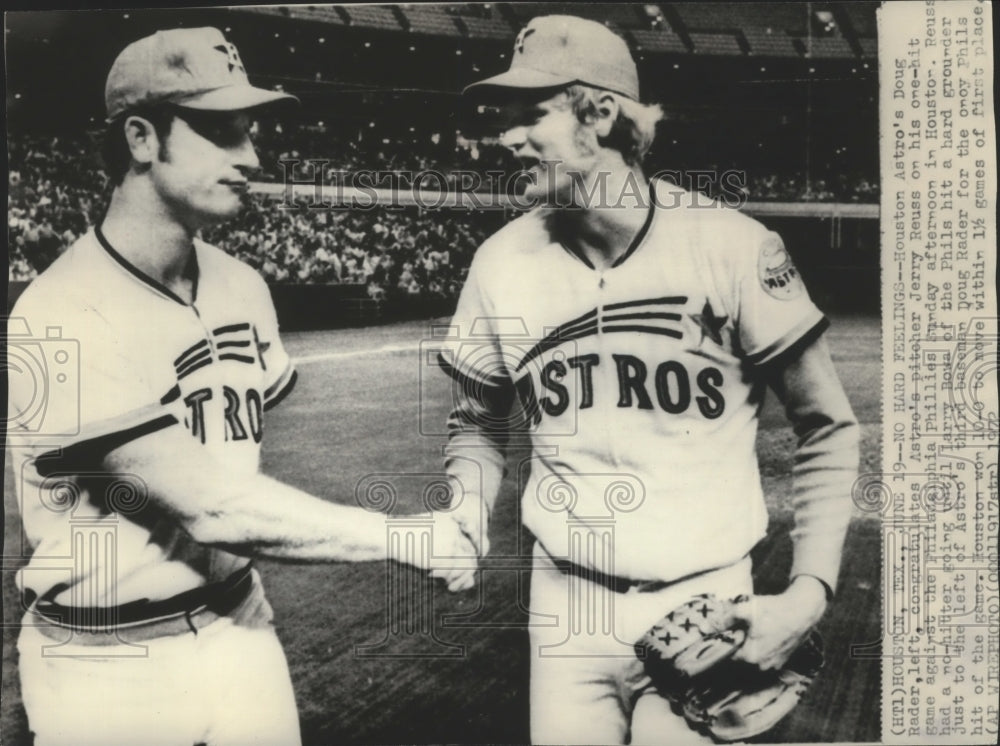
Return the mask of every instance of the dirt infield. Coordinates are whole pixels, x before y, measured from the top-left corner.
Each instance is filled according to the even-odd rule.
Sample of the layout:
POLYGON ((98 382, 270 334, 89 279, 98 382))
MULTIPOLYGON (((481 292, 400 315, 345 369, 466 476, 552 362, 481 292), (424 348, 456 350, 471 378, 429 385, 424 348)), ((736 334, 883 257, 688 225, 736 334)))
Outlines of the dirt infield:
MULTIPOLYGON (((528 617, 528 573, 518 560, 530 547, 530 537, 519 526, 515 482, 506 479, 490 533, 494 548, 477 590, 454 595, 403 569, 394 575, 404 588, 392 597, 429 618, 429 630, 391 627, 386 566, 380 563, 303 566, 260 563, 296 689, 305 743, 527 743, 528 617)), ((267 419, 263 469, 280 479, 337 502, 353 503, 358 482, 372 473, 432 473, 440 470, 441 436, 421 435, 421 424, 440 429, 450 401, 447 380, 420 355, 420 341, 429 334, 426 322, 363 329, 287 334, 286 345, 299 362, 299 388, 267 419)), ((822 625, 828 653, 827 667, 796 714, 761 741, 768 742, 879 741, 880 658, 852 658, 850 646, 879 640, 880 526, 857 512, 849 534, 838 595, 822 625)), ((790 564, 790 467, 794 438, 772 396, 762 415, 758 452, 772 519, 768 536, 753 552, 758 591, 780 590, 790 564)), ((863 427, 863 472, 879 468, 880 367, 879 322, 875 316, 838 316, 828 336, 839 372, 863 427)), ((29 743, 17 680, 15 644, 19 607, 11 570, 22 564, 13 477, 7 466, 4 485, 5 527, 2 742, 11 745, 29 743)), ((405 492, 408 477, 397 477, 401 492, 397 512, 422 510, 416 492, 405 492)))

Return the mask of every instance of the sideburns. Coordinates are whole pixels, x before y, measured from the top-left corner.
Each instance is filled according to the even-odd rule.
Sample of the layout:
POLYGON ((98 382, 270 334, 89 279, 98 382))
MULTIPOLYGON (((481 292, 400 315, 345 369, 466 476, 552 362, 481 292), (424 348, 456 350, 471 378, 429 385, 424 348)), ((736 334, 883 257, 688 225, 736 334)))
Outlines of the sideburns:
POLYGON ((574 144, 577 150, 587 156, 592 156, 597 152, 591 141, 587 136, 588 132, 585 125, 580 124, 575 128, 574 135, 574 144))

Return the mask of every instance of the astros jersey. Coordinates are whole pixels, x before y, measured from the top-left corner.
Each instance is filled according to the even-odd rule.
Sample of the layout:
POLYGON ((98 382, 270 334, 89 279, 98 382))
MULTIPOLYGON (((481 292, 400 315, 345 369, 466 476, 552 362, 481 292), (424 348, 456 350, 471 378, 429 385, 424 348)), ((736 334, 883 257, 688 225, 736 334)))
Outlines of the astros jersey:
POLYGON ((615 266, 599 271, 561 245, 550 230, 552 213, 541 209, 518 218, 488 240, 476 254, 453 321, 454 335, 443 351, 444 366, 462 385, 455 388, 462 402, 452 420, 449 469, 461 479, 475 480, 461 459, 476 458, 476 452, 465 448, 495 428, 505 391, 519 400, 532 442, 531 468, 519 467, 523 521, 553 557, 579 557, 580 541, 597 548, 585 556, 609 555, 596 568, 629 578, 670 580, 730 563, 744 556, 765 533, 767 520, 755 453, 757 418, 765 388, 758 369, 814 340, 827 322, 811 301, 779 237, 752 219, 719 205, 693 204, 692 195, 663 181, 652 183, 653 206, 639 235, 615 266))
POLYGON ((23 373, 11 375, 11 440, 20 507, 33 556, 18 578, 22 588, 67 606, 113 606, 141 599, 160 600, 229 575, 249 560, 195 542, 151 502, 142 479, 135 475, 102 473, 101 457, 118 445, 164 427, 180 427, 215 454, 234 476, 258 471, 264 410, 276 403, 294 384, 294 371, 279 339, 276 317, 266 285, 252 269, 201 241, 194 242, 198 271, 194 302, 189 305, 128 263, 94 230, 80 239, 27 288, 14 310, 9 349, 27 362, 23 373))

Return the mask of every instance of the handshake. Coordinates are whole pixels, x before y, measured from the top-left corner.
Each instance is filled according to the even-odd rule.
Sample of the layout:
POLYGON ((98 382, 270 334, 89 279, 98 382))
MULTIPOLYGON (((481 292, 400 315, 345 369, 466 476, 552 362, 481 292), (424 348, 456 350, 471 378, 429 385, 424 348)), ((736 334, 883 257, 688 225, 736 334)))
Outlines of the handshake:
POLYGON ((431 577, 443 579, 450 592, 466 591, 474 586, 479 557, 486 554, 489 548, 484 528, 463 520, 462 516, 449 513, 436 512, 432 514, 435 522, 432 544, 433 553, 429 569, 431 577))
MULTIPOLYGON (((434 511, 406 517, 414 519, 430 521, 429 545, 420 540, 411 542, 403 535, 390 539, 390 558, 429 571, 432 578, 441 578, 446 584, 449 591, 456 592, 471 589, 474 585, 479 558, 488 552, 489 545, 485 530, 478 520, 471 520, 455 512, 443 511, 434 511)), ((413 529, 408 528, 401 531, 405 534, 413 529)))

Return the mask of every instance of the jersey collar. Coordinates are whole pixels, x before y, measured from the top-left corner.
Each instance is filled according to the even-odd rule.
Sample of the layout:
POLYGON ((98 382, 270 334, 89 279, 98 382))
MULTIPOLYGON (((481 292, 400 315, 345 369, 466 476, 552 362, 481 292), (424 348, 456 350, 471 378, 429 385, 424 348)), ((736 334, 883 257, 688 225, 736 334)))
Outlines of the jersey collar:
POLYGON ((103 233, 99 225, 94 227, 95 235, 100 245, 112 259, 141 282, 157 292, 184 306, 193 305, 197 299, 198 283, 200 273, 197 261, 197 251, 192 252, 192 259, 195 264, 194 278, 192 288, 192 302, 189 304, 167 287, 140 270, 114 249, 103 233))
MULTIPOLYGON (((617 258, 610 268, 616 268, 622 265, 627 259, 631 257, 642 244, 649 233, 655 214, 656 198, 654 181, 652 178, 649 183, 649 193, 650 201, 645 219, 643 224, 630 242, 624 253, 617 258)), ((568 252, 586 265, 589 269, 596 270, 595 266, 583 253, 575 251, 560 241, 560 245, 568 252)))
POLYGON ((655 215, 656 197, 654 180, 651 179, 649 183, 649 194, 650 202, 645 220, 642 226, 633 238, 626 250, 612 265, 612 268, 622 265, 639 247, 644 241, 650 230, 655 215))

